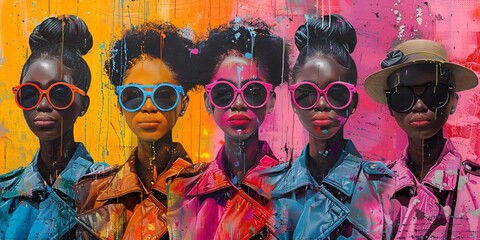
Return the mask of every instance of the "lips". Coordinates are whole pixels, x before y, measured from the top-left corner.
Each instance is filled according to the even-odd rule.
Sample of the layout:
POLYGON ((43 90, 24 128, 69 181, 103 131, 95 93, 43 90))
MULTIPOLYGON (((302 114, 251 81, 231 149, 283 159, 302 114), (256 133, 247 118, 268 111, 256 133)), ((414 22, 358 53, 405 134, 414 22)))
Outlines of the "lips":
POLYGON ((231 116, 228 118, 229 125, 230 124, 233 126, 245 126, 249 124, 251 120, 248 116, 240 114, 236 114, 231 116))
POLYGON ((330 116, 323 114, 318 114, 320 115, 316 115, 312 118, 312 122, 315 126, 319 126, 320 127, 329 125, 334 121, 330 116))
POLYGON ((431 119, 427 117, 420 115, 416 115, 411 119, 409 123, 411 126, 418 127, 424 127, 428 125, 430 123, 431 119))
POLYGON ((40 115, 36 117, 35 117, 34 121, 33 121, 35 125, 36 126, 40 128, 52 127, 56 124, 57 120, 54 118, 48 115, 40 115))
POLYGON ((157 120, 141 120, 143 121, 139 121, 138 125, 142 128, 145 129, 156 129, 161 123, 161 121, 157 120))

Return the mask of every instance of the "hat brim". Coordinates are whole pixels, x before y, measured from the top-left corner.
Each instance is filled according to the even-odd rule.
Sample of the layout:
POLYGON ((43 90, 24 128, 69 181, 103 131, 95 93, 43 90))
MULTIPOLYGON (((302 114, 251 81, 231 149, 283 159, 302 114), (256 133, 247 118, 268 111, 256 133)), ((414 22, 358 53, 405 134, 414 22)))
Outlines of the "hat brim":
MULTIPOLYGON (((423 60, 418 60, 414 61, 408 62, 389 67, 376 72, 367 77, 364 83, 364 87, 367 94, 370 97, 375 101, 382 104, 387 104, 387 99, 384 91, 388 89, 387 82, 387 78, 394 72, 403 67, 416 64, 427 63, 438 63, 441 61, 423 60)), ((463 66, 456 64, 448 62, 441 62, 451 71, 455 79, 455 91, 457 92, 467 90, 475 87, 478 83, 478 78, 476 74, 471 70, 463 66)))

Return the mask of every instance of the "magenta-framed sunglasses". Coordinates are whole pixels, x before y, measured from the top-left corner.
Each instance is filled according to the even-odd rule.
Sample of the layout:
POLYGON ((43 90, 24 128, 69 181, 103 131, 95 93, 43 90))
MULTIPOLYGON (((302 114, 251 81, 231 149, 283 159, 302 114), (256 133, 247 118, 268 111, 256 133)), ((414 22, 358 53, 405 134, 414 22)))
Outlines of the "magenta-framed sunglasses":
POLYGON ((273 90, 272 84, 267 83, 263 81, 257 80, 253 80, 246 83, 239 89, 232 83, 228 81, 224 80, 219 80, 212 83, 206 85, 205 88, 211 103, 215 108, 223 109, 230 108, 233 104, 239 93, 240 94, 245 104, 250 108, 256 109, 265 106, 268 101, 273 90))
POLYGON ((321 89, 315 84, 311 82, 303 82, 290 86, 289 89, 293 103, 300 109, 305 110, 312 109, 316 105, 319 100, 321 95, 323 94, 327 103, 334 109, 343 109, 349 106, 352 100, 353 95, 356 91, 355 85, 349 83, 337 81, 329 83, 323 90, 321 89))

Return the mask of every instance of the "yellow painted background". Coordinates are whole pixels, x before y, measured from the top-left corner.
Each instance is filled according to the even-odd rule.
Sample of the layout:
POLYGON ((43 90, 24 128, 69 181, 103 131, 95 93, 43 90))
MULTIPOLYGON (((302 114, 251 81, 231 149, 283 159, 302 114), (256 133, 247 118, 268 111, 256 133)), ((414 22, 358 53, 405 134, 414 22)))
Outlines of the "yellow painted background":
MULTIPOLYGON (((28 38, 34 27, 50 16, 65 14, 79 15, 87 24, 94 39, 94 44, 90 52, 84 57, 92 72, 92 80, 89 92, 91 103, 86 115, 78 119, 75 126, 75 140, 84 143, 95 161, 105 161, 111 164, 122 164, 136 145, 136 139, 119 114, 116 97, 107 77, 103 72, 103 63, 108 54, 109 45, 132 25, 136 25, 152 20, 162 20, 171 22, 180 28, 192 28, 197 35, 203 36, 210 26, 214 27, 227 22, 232 14, 234 3, 217 0, 167 0, 135 1, 125 0, 105 1, 83 0, 70 1, 50 0, 34 1, 26 0, 22 1, 2 0, 0 4, 0 47, 0 107, 3 111, 0 115, 0 174, 30 163, 38 147, 38 140, 25 123, 22 112, 15 104, 11 88, 19 83, 21 69, 30 52, 28 38)), ((212 150, 211 137, 215 130, 212 121, 200 121, 208 116, 203 103, 203 93, 190 93, 191 100, 185 116, 178 121, 173 131, 173 139, 182 143, 195 162, 209 160, 212 150)))

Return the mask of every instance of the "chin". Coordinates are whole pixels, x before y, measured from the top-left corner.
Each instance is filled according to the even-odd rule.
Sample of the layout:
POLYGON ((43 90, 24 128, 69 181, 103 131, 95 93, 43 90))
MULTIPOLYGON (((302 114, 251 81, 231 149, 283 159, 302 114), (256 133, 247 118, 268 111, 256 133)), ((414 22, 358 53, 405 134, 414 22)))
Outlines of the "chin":
POLYGON ((244 140, 249 138, 255 131, 252 131, 252 129, 247 128, 245 129, 228 129, 228 131, 225 131, 231 138, 240 140, 244 140))

